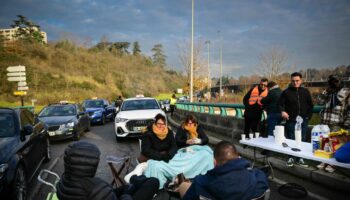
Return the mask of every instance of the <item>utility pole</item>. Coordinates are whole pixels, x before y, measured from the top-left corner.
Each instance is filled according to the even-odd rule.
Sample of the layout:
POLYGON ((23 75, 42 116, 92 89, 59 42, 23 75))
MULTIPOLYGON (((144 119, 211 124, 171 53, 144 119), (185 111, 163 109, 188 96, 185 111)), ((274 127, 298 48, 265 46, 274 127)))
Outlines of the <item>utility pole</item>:
POLYGON ((209 40, 204 43, 208 45, 208 58, 207 62, 208 72, 208 86, 209 92, 211 87, 211 83, 210 68, 210 40, 209 40))
POLYGON ((220 39, 220 86, 219 90, 220 88, 219 94, 219 98, 221 101, 222 93, 222 37, 220 33, 220 29, 218 32, 220 39))
POLYGON ((190 102, 193 102, 193 63, 194 58, 193 54, 194 50, 194 0, 192 0, 192 25, 191 42, 191 62, 190 79, 190 102))

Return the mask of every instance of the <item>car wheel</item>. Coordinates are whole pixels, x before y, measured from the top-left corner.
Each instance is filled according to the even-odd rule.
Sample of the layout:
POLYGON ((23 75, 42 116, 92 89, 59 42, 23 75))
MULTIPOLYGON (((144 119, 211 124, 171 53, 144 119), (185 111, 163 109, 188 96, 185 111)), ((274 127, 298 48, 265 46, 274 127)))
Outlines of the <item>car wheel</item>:
POLYGON ((73 138, 74 141, 79 141, 80 139, 80 134, 77 130, 73 138))
POLYGON ((91 127, 91 122, 89 120, 87 127, 85 131, 87 132, 90 131, 91 127))
POLYGON ((24 167, 22 166, 24 165, 19 165, 16 171, 15 176, 13 182, 12 199, 21 200, 25 200, 27 197, 27 179, 24 167))
POLYGON ((50 141, 48 137, 46 140, 46 150, 45 155, 44 162, 46 162, 50 161, 51 157, 51 154, 50 141))
POLYGON ((116 136, 116 140, 117 142, 121 142, 123 138, 116 136))
POLYGON ((106 119, 104 115, 103 114, 101 121, 101 125, 104 125, 106 123, 106 119))

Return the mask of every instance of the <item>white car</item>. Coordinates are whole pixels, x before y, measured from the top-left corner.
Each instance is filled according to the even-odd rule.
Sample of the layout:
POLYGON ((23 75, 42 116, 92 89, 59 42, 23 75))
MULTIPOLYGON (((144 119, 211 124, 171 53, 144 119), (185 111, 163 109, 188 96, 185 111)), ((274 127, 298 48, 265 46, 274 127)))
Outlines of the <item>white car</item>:
POLYGON ((152 124, 156 115, 159 114, 165 115, 164 111, 161 108, 157 100, 153 98, 143 97, 133 98, 125 99, 122 104, 120 109, 117 114, 115 118, 115 129, 116 139, 118 142, 121 138, 130 137, 140 137, 142 132, 146 129, 146 127, 152 124))

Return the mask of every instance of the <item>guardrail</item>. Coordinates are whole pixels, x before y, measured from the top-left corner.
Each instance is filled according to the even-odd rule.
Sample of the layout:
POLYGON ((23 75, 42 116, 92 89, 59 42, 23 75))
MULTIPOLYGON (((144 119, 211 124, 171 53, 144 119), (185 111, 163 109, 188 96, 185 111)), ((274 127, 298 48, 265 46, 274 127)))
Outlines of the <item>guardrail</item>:
MULTIPOLYGON (((176 103, 176 109, 180 109, 195 112, 213 114, 211 115, 232 116, 238 118, 243 118, 244 111, 245 107, 243 104, 237 104, 217 103, 200 103, 198 102, 194 103, 186 102, 182 102, 180 103, 176 103)), ((313 113, 319 113, 323 107, 324 106, 316 105, 313 109, 313 113)), ((261 119, 266 119, 266 115, 265 111, 261 119)))

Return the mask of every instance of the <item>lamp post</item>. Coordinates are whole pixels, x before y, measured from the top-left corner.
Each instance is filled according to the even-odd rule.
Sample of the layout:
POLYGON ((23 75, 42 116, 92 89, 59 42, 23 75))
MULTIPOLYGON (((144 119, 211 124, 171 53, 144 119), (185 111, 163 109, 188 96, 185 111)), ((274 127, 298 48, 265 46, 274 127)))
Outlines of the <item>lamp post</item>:
POLYGON ((211 82, 210 71, 210 40, 209 40, 204 43, 208 45, 208 58, 207 62, 208 72, 208 87, 209 91, 211 87, 211 82))
POLYGON ((222 37, 220 33, 220 29, 218 32, 220 39, 220 86, 219 90, 220 88, 219 94, 219 98, 221 101, 222 93, 222 37))
POLYGON ((194 0, 192 0, 192 25, 191 42, 191 61, 190 78, 190 102, 193 102, 193 64, 194 60, 193 62, 194 56, 193 58, 194 44, 194 40, 193 42, 194 38, 194 0))

